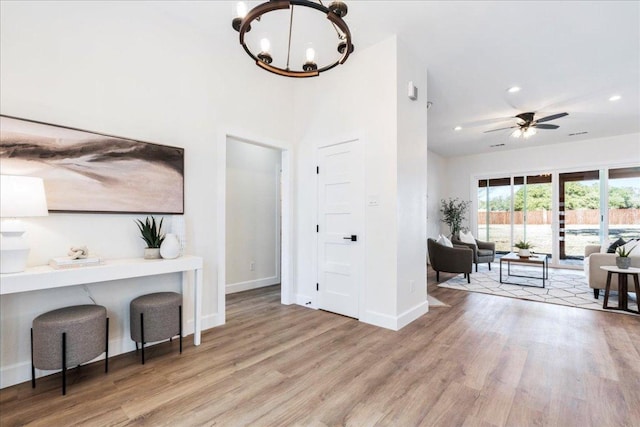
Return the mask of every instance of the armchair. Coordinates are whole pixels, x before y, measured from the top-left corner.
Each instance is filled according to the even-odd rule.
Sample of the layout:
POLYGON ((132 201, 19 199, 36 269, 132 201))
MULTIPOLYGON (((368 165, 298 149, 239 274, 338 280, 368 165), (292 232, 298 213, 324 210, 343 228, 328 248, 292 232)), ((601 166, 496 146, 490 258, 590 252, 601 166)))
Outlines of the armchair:
POLYGON ((486 242, 475 239, 476 244, 463 242, 453 237, 451 240, 454 245, 463 246, 467 247, 473 251, 473 261, 475 264, 475 271, 478 272, 478 263, 488 263, 489 270, 491 270, 491 262, 493 262, 495 258, 495 242, 486 242))
POLYGON ((467 247, 461 246, 450 247, 439 244, 434 239, 428 238, 428 252, 431 266, 436 272, 436 278, 439 283, 439 271, 453 273, 463 273, 470 284, 470 275, 472 271, 472 266, 473 254, 472 250, 467 247))

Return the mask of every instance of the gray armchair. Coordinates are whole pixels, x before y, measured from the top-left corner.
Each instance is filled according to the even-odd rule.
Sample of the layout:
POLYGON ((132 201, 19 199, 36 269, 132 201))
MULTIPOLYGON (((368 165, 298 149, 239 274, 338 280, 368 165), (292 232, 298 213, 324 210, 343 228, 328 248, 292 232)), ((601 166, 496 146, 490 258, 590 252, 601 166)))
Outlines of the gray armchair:
POLYGON ((436 278, 439 283, 439 271, 453 273, 463 273, 470 284, 470 276, 472 269, 473 254, 472 250, 464 246, 454 246, 453 248, 439 244, 434 239, 428 238, 428 252, 431 265, 436 272, 436 278))
POLYGON ((476 239, 476 245, 472 244, 463 242, 455 238, 450 239, 454 245, 463 246, 470 248, 473 252, 473 261, 475 264, 475 271, 478 272, 478 263, 488 263, 489 270, 491 270, 491 262, 493 262, 495 258, 495 242, 487 242, 481 241, 476 239))

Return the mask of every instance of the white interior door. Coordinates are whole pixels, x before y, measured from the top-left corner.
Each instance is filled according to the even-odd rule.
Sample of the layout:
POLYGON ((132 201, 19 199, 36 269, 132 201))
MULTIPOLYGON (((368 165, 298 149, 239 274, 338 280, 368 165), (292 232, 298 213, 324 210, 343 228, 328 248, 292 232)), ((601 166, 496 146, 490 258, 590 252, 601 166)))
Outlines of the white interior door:
POLYGON ((359 318, 359 290, 363 282, 364 260, 364 247, 363 243, 365 194, 364 181, 364 158, 360 141, 352 141, 318 149, 318 184, 318 308, 355 318, 359 318))

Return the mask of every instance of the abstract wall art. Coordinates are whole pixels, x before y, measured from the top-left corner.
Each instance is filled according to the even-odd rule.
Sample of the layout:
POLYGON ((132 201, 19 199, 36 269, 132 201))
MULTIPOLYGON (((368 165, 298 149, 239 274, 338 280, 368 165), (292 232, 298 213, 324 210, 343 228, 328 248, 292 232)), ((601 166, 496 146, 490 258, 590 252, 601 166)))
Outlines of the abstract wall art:
POLYGON ((40 177, 44 179, 49 210, 63 212, 143 213, 184 214, 184 149, 118 137, 7 116, 0 116, 0 172, 4 175, 24 175, 40 177))

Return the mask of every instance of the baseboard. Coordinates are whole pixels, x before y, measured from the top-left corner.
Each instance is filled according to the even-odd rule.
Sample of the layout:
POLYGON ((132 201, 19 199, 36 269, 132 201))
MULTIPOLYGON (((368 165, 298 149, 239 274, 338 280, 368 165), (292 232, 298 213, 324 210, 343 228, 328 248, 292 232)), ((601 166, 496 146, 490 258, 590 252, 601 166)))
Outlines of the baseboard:
POLYGON ((396 317, 390 315, 369 310, 367 310, 364 315, 360 317, 360 321, 365 323, 380 327, 396 331, 397 329, 397 321, 396 317))
POLYGON ((280 283, 280 277, 274 276, 270 277, 242 282, 235 283, 226 285, 225 293, 228 294, 244 291, 255 289, 268 286, 275 285, 280 283))
POLYGON ((393 316, 382 313, 371 311, 369 310, 365 312, 365 315, 360 318, 360 321, 376 326, 396 331, 401 329, 428 312, 428 302, 424 301, 416 306, 402 313, 398 316, 393 316))
POLYGON ((296 304, 302 306, 312 308, 316 308, 312 301, 312 298, 306 295, 298 294, 296 294, 296 304))
POLYGON ((401 329, 425 314, 428 313, 429 309, 428 301, 425 300, 421 303, 404 312, 398 316, 397 321, 397 330, 401 329))

